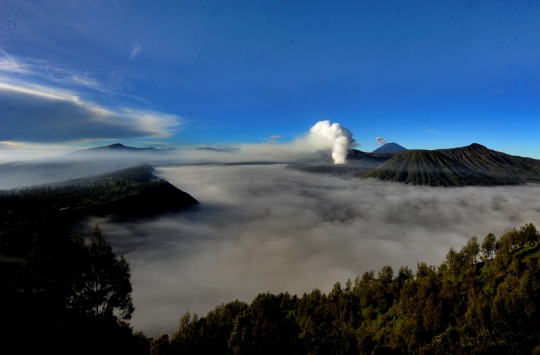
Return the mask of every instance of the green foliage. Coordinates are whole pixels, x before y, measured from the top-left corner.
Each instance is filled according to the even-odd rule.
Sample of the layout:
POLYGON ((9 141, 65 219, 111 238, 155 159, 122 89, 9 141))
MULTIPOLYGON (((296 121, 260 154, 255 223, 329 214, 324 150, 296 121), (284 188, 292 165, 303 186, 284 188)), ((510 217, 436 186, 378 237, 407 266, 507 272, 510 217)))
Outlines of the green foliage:
POLYGON ((265 294, 259 294, 249 306, 234 319, 233 323, 234 327, 229 338, 229 345, 234 355, 253 354, 301 354, 302 345, 298 337, 300 330, 296 319, 291 312, 297 299, 286 293, 275 296, 268 293, 265 294))
POLYGON ((131 298, 130 270, 129 265, 123 256, 118 260, 110 245, 102 235, 101 229, 96 225, 88 244, 86 245, 83 238, 77 234, 54 236, 36 237, 34 242, 35 247, 23 263, 18 279, 21 291, 38 300, 45 307, 50 309, 60 317, 68 315, 88 315, 103 318, 112 318, 120 320, 129 320, 134 309, 131 298))
POLYGON ((13 287, 0 295, 2 310, 2 326, 9 326, 1 333, 14 341, 19 340, 21 353, 32 353, 38 346, 41 351, 52 350, 56 353, 149 353, 149 340, 142 334, 134 335, 131 328, 125 321, 129 319, 134 310, 131 298, 131 290, 129 265, 123 257, 117 259, 110 245, 104 238, 97 224, 89 242, 85 243, 80 235, 52 229, 44 230, 34 238, 32 250, 22 263, 13 287), (30 334, 32 341, 23 341, 30 334))
POLYGON ((496 251, 496 237, 491 233, 489 233, 484 239, 481 245, 482 259, 484 262, 491 259, 494 255, 496 251))
POLYGON ((83 288, 76 296, 81 298, 82 309, 88 314, 105 318, 116 317, 121 320, 129 320, 134 310, 131 298, 130 270, 129 265, 123 256, 118 261, 110 245, 102 235, 101 229, 96 225, 91 237, 88 247, 88 268, 82 276, 83 288))
POLYGON ((163 334, 154 341, 150 349, 150 355, 165 355, 169 354, 169 350, 170 346, 169 337, 167 334, 163 334))
POLYGON ((87 265, 89 260, 87 248, 84 243, 84 239, 79 234, 60 234, 47 237, 40 235, 34 238, 34 247, 30 253, 23 262, 17 281, 20 291, 33 298, 45 307, 61 316, 77 307, 76 294, 82 290, 84 283, 82 277, 87 271, 87 265))
POLYGON ((419 262, 416 273, 406 267, 401 267, 396 275, 390 266, 383 267, 379 273, 367 272, 353 282, 348 281, 343 288, 338 282, 328 294, 315 290, 298 298, 287 294, 260 294, 248 305, 236 301, 218 307, 201 319, 188 313, 182 316, 178 330, 173 336, 169 354, 268 354, 273 353, 296 354, 493 354, 523 354, 540 353, 540 235, 532 224, 527 224, 519 229, 508 229, 498 238, 489 233, 481 243, 473 236, 460 251, 451 249, 439 268, 419 262))
POLYGON ((91 215, 126 215, 147 216, 170 210, 179 209, 198 202, 192 197, 163 180, 159 180, 151 174, 153 168, 147 165, 86 178, 22 189, 0 191, 0 254, 12 262, 0 262, 0 331, 6 338, 20 344, 20 353, 34 353, 37 347, 42 353, 46 348, 57 353, 108 353, 149 354, 151 341, 141 333, 135 335, 125 321, 130 319, 134 309, 131 298, 130 269, 124 257, 117 258, 97 225, 87 245, 81 236, 70 232, 68 228, 81 218, 91 215), (29 334, 34 341, 26 341, 29 334))
POLYGON ((19 344, 20 353, 35 351, 31 344, 39 344, 40 349, 54 349, 56 353, 174 354, 343 354, 540 354, 540 234, 532 223, 516 229, 508 229, 498 238, 489 233, 481 242, 474 236, 460 250, 450 249, 440 267, 418 263, 416 272, 404 266, 396 272, 388 265, 377 273, 370 271, 343 286, 338 282, 327 295, 316 289, 299 297, 283 293, 276 295, 268 293, 260 294, 249 304, 238 301, 220 305, 203 317, 187 312, 181 317, 178 328, 171 338, 165 334, 153 341, 140 333, 134 333, 127 323, 134 310, 131 298, 130 269, 124 257, 117 258, 97 224, 87 244, 80 235, 66 232, 54 223, 35 222, 40 226, 32 235, 30 251, 22 263, 14 286, 0 289, 0 304, 5 337, 19 344), (32 335, 34 343, 24 341, 28 334, 32 335))

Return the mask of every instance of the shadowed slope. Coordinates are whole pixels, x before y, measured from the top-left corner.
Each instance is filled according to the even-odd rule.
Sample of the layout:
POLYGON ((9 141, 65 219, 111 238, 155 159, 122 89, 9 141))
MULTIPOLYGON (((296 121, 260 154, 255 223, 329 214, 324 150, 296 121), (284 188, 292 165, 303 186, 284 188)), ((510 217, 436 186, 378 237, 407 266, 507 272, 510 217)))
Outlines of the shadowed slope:
POLYGON ((160 179, 153 175, 154 168, 148 165, 143 165, 123 170, 117 172, 79 179, 27 188, 11 190, 0 190, 0 255, 23 256, 35 232, 45 225, 54 225, 58 227, 65 227, 85 217, 95 215, 113 215, 121 217, 151 217, 164 212, 184 209, 199 203, 195 198, 164 180, 160 179))
POLYGON ((540 181, 540 161, 533 159, 514 156, 489 149, 479 144, 474 143, 469 146, 451 149, 443 149, 438 151, 446 155, 460 164, 466 166, 475 171, 489 176, 498 180, 512 182, 540 181))
POLYGON ((513 156, 503 153, 494 151, 478 144, 473 144, 466 147, 430 151, 426 150, 410 150, 399 153, 378 167, 366 173, 362 177, 371 177, 383 180, 419 185, 440 186, 494 185, 530 182, 540 182, 540 161, 528 158, 513 156))
POLYGON ((458 164, 453 159, 438 151, 418 150, 409 150, 397 154, 380 166, 363 175, 365 177, 374 177, 383 180, 397 182, 403 182, 408 184, 438 186, 456 186, 479 185, 495 185, 499 184, 497 180, 475 171, 464 165, 458 164))

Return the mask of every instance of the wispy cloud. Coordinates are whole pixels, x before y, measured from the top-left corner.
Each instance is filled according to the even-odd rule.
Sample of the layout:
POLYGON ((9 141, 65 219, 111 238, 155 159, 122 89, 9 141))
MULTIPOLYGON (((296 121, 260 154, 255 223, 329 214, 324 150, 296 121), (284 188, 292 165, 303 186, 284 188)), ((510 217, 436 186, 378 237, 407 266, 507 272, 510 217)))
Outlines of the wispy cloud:
POLYGON ((20 60, 17 59, 3 50, 0 50, 0 71, 11 73, 16 75, 21 74, 26 74, 32 72, 29 65, 20 60))
POLYGON ((143 141, 139 141, 138 144, 143 145, 150 146, 154 146, 162 148, 175 148, 179 145, 175 144, 169 143, 165 141, 157 141, 151 140, 153 141, 147 140, 143 141))
POLYGON ((77 74, 73 74, 72 78, 74 82, 87 87, 94 87, 94 88, 99 86, 99 83, 94 79, 85 74, 84 76, 77 74))
POLYGON ((268 143, 274 143, 278 142, 279 139, 283 137, 279 135, 271 135, 266 138, 262 139, 268 143))
POLYGON ((73 142, 91 139, 106 139, 148 137, 162 138, 170 136, 174 130, 187 121, 176 115, 149 110, 130 107, 104 107, 98 102, 88 102, 84 100, 77 94, 66 89, 54 88, 31 83, 13 83, 7 78, 0 77, 0 94, 6 106, 0 108, 7 111, 3 117, 0 141, 53 143, 58 142, 73 142))
POLYGON ((170 137, 173 128, 177 129, 181 126, 186 124, 188 121, 176 115, 172 114, 161 113, 153 111, 139 110, 127 108, 122 108, 114 114, 120 117, 125 117, 128 121, 136 124, 142 131, 153 132, 150 136, 158 138, 170 137))
POLYGON ((133 48, 130 56, 130 60, 134 59, 137 56, 143 51, 142 47, 140 45, 136 44, 133 48))
POLYGON ((0 79, 6 81, 9 77, 9 81, 24 85, 34 82, 41 82, 45 81, 59 85, 57 89, 68 88, 83 88, 95 90, 112 95, 124 97, 136 100, 143 103, 150 104, 149 100, 142 98, 138 96, 119 91, 117 87, 117 82, 115 86, 97 80, 95 76, 89 72, 67 67, 59 66, 42 59, 30 58, 18 58, 0 50, 0 70, 5 76, 0 79))
POLYGON ((500 94, 506 92, 506 90, 496 90, 498 91, 494 91, 478 95, 474 96, 474 98, 484 97, 494 95, 500 94))

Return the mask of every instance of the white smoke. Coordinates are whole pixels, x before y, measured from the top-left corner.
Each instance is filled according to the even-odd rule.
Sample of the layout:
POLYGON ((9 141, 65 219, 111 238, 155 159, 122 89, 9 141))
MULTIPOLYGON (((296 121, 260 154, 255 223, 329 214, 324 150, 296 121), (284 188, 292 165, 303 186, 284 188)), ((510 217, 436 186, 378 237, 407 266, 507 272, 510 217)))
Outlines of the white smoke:
POLYGON ((387 144, 387 142, 381 137, 377 137, 376 140, 383 145, 387 144))
MULTIPOLYGON (((331 155, 335 164, 346 164, 347 150, 353 147, 355 142, 350 131, 338 123, 331 124, 327 121, 319 121, 306 133, 290 142, 278 142, 279 135, 269 136, 267 142, 258 144, 241 144, 236 146, 208 147, 203 145, 199 148, 139 151, 131 150, 106 150, 105 156, 103 151, 86 152, 84 158, 101 160, 106 156, 109 161, 117 160, 123 162, 139 159, 155 166, 179 164, 237 164, 258 162, 287 163, 300 163, 321 159, 321 151, 332 150, 331 155)), ((20 156, 27 160, 38 158, 48 150, 53 150, 44 145, 34 146, 0 141, 0 163, 12 162, 20 156), (34 149, 31 153, 22 151, 27 146, 34 149)), ((40 164, 50 163, 57 159, 64 161, 79 160, 76 156, 67 155, 45 161, 35 160, 36 167, 31 175, 33 180, 32 184, 40 184, 63 180, 68 177, 59 178, 55 173, 53 179, 40 164)), ((0 176, 0 189, 12 188, 26 186, 20 179, 8 178, 4 175, 0 176)), ((19 171, 23 170, 27 167, 19 167, 19 171)), ((14 171, 12 175, 20 174, 14 171)))
POLYGON ((346 163, 347 152, 348 148, 356 141, 352 137, 352 133, 347 128, 343 127, 338 123, 331 124, 328 120, 317 122, 310 130, 308 139, 314 139, 326 146, 332 149, 332 157, 334 160, 334 164, 342 164, 346 163))

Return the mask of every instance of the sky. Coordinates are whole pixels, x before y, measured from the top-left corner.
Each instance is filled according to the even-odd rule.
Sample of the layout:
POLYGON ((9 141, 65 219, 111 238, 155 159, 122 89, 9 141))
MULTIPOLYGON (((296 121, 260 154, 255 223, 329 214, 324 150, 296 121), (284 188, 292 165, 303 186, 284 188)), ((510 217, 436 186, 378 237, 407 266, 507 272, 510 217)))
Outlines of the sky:
POLYGON ((469 145, 474 142, 511 154, 540 158, 540 65, 540 3, 536 1, 387 1, 383 4, 371 1, 85 1, 3 1, 0 9, 0 148, 15 160, 116 143, 139 147, 235 147, 245 144, 285 144, 301 137, 318 121, 338 122, 353 133, 358 149, 370 152, 378 147, 377 136, 411 149, 436 149, 469 145))

